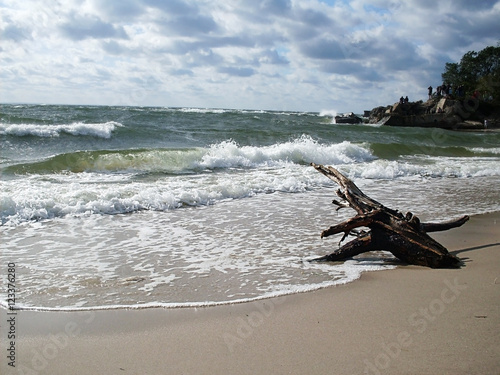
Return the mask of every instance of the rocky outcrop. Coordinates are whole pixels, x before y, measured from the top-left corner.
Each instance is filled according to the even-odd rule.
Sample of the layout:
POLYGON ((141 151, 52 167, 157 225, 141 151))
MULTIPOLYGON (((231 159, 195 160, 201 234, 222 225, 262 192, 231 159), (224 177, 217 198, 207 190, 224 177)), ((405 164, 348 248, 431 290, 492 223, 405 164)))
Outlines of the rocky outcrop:
POLYGON ((359 124, 363 122, 363 120, 352 112, 349 113, 343 114, 342 114, 335 116, 335 123, 338 124, 359 124))
POLYGON ((411 127, 434 127, 460 130, 467 129, 476 130, 474 129, 495 128, 500 127, 500 108, 496 105, 473 98, 459 100, 441 97, 422 102, 397 103, 389 106, 375 108, 370 112, 369 123, 392 126, 411 127))

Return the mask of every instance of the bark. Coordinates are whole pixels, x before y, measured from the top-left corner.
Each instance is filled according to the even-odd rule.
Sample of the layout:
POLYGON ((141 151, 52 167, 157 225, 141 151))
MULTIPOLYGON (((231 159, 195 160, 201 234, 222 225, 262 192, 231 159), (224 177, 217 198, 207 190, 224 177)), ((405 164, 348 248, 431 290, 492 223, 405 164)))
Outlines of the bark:
POLYGON ((407 263, 435 268, 460 266, 461 262, 457 257, 449 253, 445 247, 430 237, 427 233, 455 228, 464 224, 470 217, 464 216, 458 219, 441 223, 421 223, 417 217, 410 213, 404 215, 400 212, 389 208, 364 194, 352 181, 333 168, 312 163, 311 165, 322 174, 339 184, 341 188, 336 192, 342 201, 333 200, 333 204, 338 206, 337 210, 346 207, 351 207, 357 212, 356 216, 342 223, 333 226, 321 233, 322 238, 340 233, 344 233, 342 241, 349 235, 355 235, 357 238, 349 242, 331 254, 314 260, 315 261, 340 261, 368 251, 383 250, 389 251, 398 258, 407 263), (367 227, 368 231, 355 231, 360 227, 367 227))

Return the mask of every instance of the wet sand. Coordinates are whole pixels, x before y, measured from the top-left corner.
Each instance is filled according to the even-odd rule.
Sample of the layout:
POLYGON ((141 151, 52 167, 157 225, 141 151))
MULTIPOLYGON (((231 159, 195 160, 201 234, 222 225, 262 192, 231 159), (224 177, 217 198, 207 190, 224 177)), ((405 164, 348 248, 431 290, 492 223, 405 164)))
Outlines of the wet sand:
POLYGON ((413 266, 400 266, 394 270, 365 273, 355 282, 316 291, 249 303, 203 308, 122 310, 74 312, 70 313, 19 311, 13 317, 1 309, 2 374, 309 374, 500 374, 500 212, 472 217, 463 227, 432 235, 465 262, 463 268, 436 270, 413 266), (13 348, 8 339, 9 322, 14 317, 15 341, 13 348), (16 368, 7 365, 13 360, 5 357, 12 352, 16 368))

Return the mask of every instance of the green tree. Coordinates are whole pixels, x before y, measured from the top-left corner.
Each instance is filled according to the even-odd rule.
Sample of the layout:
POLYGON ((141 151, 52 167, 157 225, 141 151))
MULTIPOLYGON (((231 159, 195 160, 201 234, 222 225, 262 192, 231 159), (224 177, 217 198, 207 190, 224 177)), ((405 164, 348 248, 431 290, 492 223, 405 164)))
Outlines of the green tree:
POLYGON ((460 65, 457 63, 446 63, 445 67, 445 71, 442 75, 443 82, 450 83, 454 85, 455 86, 461 81, 460 76, 460 65))
POLYGON ((489 46, 479 52, 472 51, 468 52, 464 55, 459 63, 446 63, 444 72, 442 76, 443 81, 457 87, 463 84, 466 94, 472 94, 476 89, 486 98, 492 97, 496 101, 500 101, 500 41, 497 47, 489 46))

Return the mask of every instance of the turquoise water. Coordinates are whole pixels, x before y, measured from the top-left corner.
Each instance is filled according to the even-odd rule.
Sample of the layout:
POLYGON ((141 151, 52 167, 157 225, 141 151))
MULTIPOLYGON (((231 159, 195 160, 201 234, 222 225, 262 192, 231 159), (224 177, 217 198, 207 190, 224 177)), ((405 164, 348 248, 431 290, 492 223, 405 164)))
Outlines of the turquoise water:
POLYGON ((181 108, 29 105, 2 105, 0 125, 1 152, 0 159, 2 253, 19 265, 24 284, 21 305, 27 308, 96 308, 223 303, 302 291, 356 279, 362 271, 391 267, 383 258, 314 267, 303 261, 313 256, 331 252, 337 241, 318 241, 320 231, 352 213, 348 211, 337 216, 331 211, 330 203, 337 187, 309 166, 310 162, 335 166, 355 181, 366 193, 392 208, 411 211, 426 219, 446 219, 463 214, 474 214, 500 210, 500 134, 491 132, 466 133, 435 129, 381 127, 370 125, 335 125, 332 116, 317 113, 181 108))

